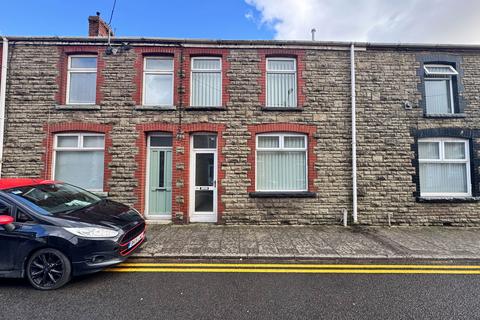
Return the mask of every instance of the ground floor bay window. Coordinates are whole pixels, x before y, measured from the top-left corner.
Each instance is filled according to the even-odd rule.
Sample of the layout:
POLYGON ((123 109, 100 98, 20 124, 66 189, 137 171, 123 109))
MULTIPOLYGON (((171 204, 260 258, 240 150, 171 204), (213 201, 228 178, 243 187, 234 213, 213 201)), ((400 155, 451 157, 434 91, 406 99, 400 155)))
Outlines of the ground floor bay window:
POLYGON ((55 135, 54 143, 53 174, 53 179, 62 181, 76 185, 91 191, 103 191, 104 167, 104 149, 105 141, 103 134, 93 133, 63 133, 55 135))
POLYGON ((427 138, 418 140, 418 149, 420 181, 420 193, 422 197, 460 197, 471 196, 471 184, 470 163, 469 144, 468 140, 463 139, 445 138, 427 138))
POLYGON ((256 138, 256 191, 261 192, 300 192, 308 190, 307 173, 307 136, 302 134, 286 133, 269 133, 267 134, 259 134, 256 138))

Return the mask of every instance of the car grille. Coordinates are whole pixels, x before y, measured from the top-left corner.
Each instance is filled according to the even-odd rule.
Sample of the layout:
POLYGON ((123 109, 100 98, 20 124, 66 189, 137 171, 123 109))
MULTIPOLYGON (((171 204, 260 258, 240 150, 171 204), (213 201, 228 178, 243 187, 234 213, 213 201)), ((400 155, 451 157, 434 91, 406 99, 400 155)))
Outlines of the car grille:
POLYGON ((145 229, 145 223, 143 222, 128 231, 124 236, 121 241, 121 246, 128 245, 129 242, 142 233, 145 229))

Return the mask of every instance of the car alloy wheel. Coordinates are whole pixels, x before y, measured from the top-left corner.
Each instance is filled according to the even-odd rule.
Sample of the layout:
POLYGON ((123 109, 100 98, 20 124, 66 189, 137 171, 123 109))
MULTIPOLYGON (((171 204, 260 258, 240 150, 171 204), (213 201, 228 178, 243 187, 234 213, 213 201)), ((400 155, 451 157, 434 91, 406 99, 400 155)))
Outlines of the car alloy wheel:
POLYGON ((29 281, 35 289, 46 290, 51 290, 59 288, 69 281, 71 274, 71 267, 68 258, 61 252, 55 249, 41 249, 32 255, 27 264, 27 276, 29 281))

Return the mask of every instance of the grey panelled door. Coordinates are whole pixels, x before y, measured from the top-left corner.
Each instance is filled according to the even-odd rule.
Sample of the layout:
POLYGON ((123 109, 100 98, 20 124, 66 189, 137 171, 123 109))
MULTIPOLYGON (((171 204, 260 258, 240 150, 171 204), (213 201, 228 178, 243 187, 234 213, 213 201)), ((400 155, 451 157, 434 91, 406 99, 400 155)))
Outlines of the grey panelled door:
POLYGON ((149 185, 149 209, 148 214, 151 215, 167 216, 171 217, 172 191, 172 153, 171 149, 150 148, 149 185))

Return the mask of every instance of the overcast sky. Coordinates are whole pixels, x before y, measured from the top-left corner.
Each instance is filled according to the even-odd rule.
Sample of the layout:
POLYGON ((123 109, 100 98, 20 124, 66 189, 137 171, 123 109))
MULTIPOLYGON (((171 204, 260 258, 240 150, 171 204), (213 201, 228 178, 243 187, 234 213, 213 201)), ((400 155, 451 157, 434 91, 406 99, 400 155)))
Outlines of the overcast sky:
POLYGON ((422 42, 445 43, 480 43, 480 0, 244 0, 256 9, 246 13, 245 18, 263 28, 273 28, 275 39, 310 39, 312 27, 316 29, 316 40, 391 42, 422 42))

